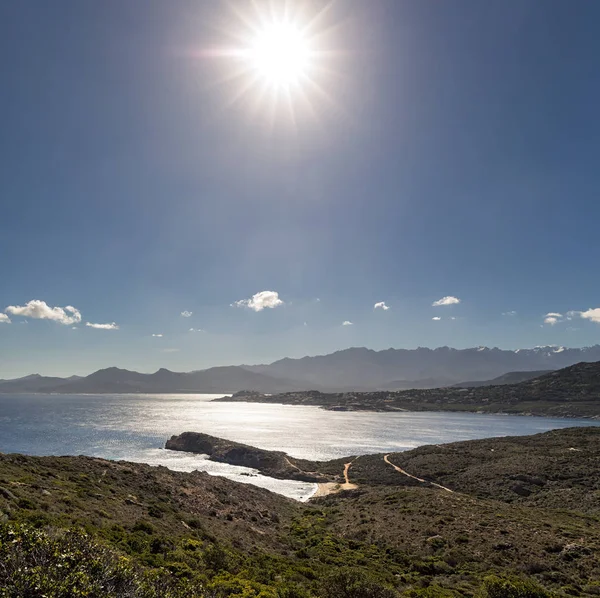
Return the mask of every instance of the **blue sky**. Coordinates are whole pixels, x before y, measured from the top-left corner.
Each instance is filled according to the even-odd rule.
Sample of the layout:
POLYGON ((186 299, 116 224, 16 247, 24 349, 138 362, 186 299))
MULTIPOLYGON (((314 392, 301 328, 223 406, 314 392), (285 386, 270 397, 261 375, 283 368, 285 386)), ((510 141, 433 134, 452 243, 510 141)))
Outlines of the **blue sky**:
MULTIPOLYGON (((0 350, 0 378, 31 374, 83 374, 111 364, 148 372, 162 366, 183 371, 230 363, 254 363, 350 347, 489 346, 512 348, 549 344, 580 346, 600 342, 599 219, 600 162, 600 3, 545 0, 336 2, 313 25, 309 34, 318 51, 312 84, 291 92, 289 106, 273 90, 261 95, 259 84, 245 89, 248 75, 228 79, 240 63, 223 49, 242 44, 259 16, 215 1, 57 1, 3 3, 0 7, 0 173, 0 350), (263 303, 235 304, 265 290, 279 294, 261 297, 275 306, 257 310, 263 303), (433 302, 450 295, 461 302, 435 307, 433 302), (119 326, 114 329, 90 327, 86 323, 119 326), (373 308, 383 300, 389 309, 373 308)), ((295 18, 309 20, 323 4, 297 2, 295 18)))

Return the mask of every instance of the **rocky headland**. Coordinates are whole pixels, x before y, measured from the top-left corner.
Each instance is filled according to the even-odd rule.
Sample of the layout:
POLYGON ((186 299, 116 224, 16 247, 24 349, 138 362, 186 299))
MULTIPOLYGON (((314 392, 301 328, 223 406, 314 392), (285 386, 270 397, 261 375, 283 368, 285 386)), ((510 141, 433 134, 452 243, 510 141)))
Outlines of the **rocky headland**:
POLYGON ((193 432, 185 432, 179 435, 174 435, 165 443, 165 449, 209 455, 210 460, 255 469, 265 475, 279 479, 287 479, 318 483, 333 481, 315 470, 319 464, 308 461, 297 459, 292 460, 286 453, 279 451, 270 451, 201 433, 193 432))
POLYGON ((449 411, 495 413, 574 418, 600 418, 600 362, 590 363, 580 363, 521 383, 462 388, 450 387, 393 391, 327 393, 317 391, 289 392, 270 395, 249 391, 241 391, 231 396, 214 400, 225 402, 253 402, 316 406, 333 411, 449 411))

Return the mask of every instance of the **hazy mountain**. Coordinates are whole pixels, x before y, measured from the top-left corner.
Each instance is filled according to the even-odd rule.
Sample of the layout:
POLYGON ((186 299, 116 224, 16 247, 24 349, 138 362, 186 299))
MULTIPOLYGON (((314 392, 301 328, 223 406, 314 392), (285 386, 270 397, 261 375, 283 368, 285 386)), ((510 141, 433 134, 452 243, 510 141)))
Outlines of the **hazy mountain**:
POLYGON ((264 393, 275 393, 304 390, 339 391, 399 390, 411 388, 431 388, 456 385, 505 384, 517 382, 540 374, 540 370, 551 371, 582 362, 600 361, 600 345, 573 350, 560 347, 541 347, 512 351, 483 347, 459 350, 445 347, 435 349, 421 348, 412 350, 394 349, 375 351, 364 348, 353 348, 326 355, 296 359, 286 358, 268 365, 215 367, 209 369, 184 373, 161 369, 151 375, 113 367, 97 371, 85 377, 55 378, 36 374, 13 380, 0 381, 0 393, 54 392, 59 393, 157 393, 197 392, 202 393, 231 393, 243 390, 252 390, 264 393), (485 381, 481 382, 463 382, 466 380, 485 381), (507 379, 497 379, 505 374, 507 379))
POLYGON ((590 347, 573 349, 561 347, 538 347, 531 349, 505 350, 483 347, 465 349, 441 348, 393 349, 375 351, 364 348, 352 348, 327 355, 294 359, 286 358, 268 365, 244 366, 248 370, 290 380, 303 381, 309 387, 389 389, 401 388, 424 381, 431 386, 442 386, 460 383, 466 380, 490 380, 508 372, 523 371, 556 370, 580 362, 591 362, 600 360, 600 345, 590 347))
MULTIPOLYGON (((33 393, 54 392, 53 388, 71 380, 66 378, 42 376, 38 374, 33 374, 21 378, 10 380, 0 380, 0 393, 27 392, 33 393)), ((76 379, 77 377, 72 377, 76 379)))
POLYGON ((465 382, 453 385, 454 387, 463 388, 470 388, 488 386, 514 384, 527 381, 553 372, 555 370, 542 370, 538 371, 509 372, 490 380, 473 381, 465 382))
POLYGON ((152 374, 145 374, 114 367, 99 370, 86 377, 57 378, 34 375, 14 380, 0 381, 0 393, 35 393, 39 392, 70 393, 180 393, 188 392, 209 393, 231 393, 246 389, 258 390, 265 393, 282 392, 303 389, 302 384, 276 379, 267 375, 248 371, 238 366, 210 368, 206 370, 188 373, 173 372, 163 368, 152 374))

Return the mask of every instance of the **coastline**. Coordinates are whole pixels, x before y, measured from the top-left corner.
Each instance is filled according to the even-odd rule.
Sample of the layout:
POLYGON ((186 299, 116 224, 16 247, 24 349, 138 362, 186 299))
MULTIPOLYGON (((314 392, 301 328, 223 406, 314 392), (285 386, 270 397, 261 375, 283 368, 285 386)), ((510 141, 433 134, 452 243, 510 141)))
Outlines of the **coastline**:
MULTIPOLYGON (((420 403, 402 407, 363 404, 359 405, 354 404, 348 405, 332 405, 325 403, 309 402, 300 400, 296 401, 283 401, 261 400, 257 398, 253 400, 236 399, 231 396, 226 396, 213 399, 209 402, 218 402, 288 406, 315 407, 329 412, 404 413, 447 413, 455 414, 468 413, 480 415, 489 415, 550 418, 569 420, 574 419, 600 421, 600 403, 590 402, 597 412, 591 413, 584 412, 582 413, 574 412, 578 403, 565 402, 560 405, 571 410, 567 413, 561 412, 557 413, 552 410, 541 409, 534 411, 530 410, 524 411, 502 409, 494 410, 494 403, 490 404, 490 409, 483 409, 481 404, 474 405, 470 408, 464 404, 457 404, 455 409, 450 407, 451 403, 444 405, 437 403, 420 403)), ((556 408, 556 403, 551 406, 556 408)))
POLYGON ((240 403, 251 405, 254 404, 275 405, 293 407, 314 407, 328 412, 353 413, 397 413, 412 414, 427 413, 470 414, 486 416, 526 417, 539 418, 546 418, 564 420, 583 420, 600 421, 600 413, 596 414, 562 414, 535 412, 520 412, 501 410, 497 411, 477 409, 445 409, 438 406, 432 409, 424 408, 415 409, 405 408, 387 408, 375 407, 371 408, 361 406, 357 408, 350 407, 338 408, 325 405, 300 403, 265 401, 251 401, 227 400, 227 397, 210 399, 209 402, 240 403))
MULTIPOLYGON (((0 398, 11 397, 17 398, 30 396, 43 397, 101 397, 105 396, 112 397, 118 396, 142 398, 146 396, 150 398, 154 398, 164 395, 171 397, 182 397, 191 398, 195 395, 204 402, 218 402, 290 406, 313 407, 331 412, 400 413, 449 413, 453 414, 468 413, 480 415, 489 415, 549 418, 567 420, 583 420, 600 421, 600 413, 558 413, 543 411, 523 411, 482 409, 480 404, 476 408, 468 409, 461 405, 456 408, 443 407, 438 403, 431 406, 424 404, 408 407, 381 406, 375 405, 335 405, 301 402, 262 400, 241 400, 233 398, 231 393, 209 393, 185 391, 169 393, 171 392, 93 393, 17 392, 0 392, 0 398), (215 397, 206 399, 207 395, 215 397)), ((264 398, 272 398, 266 394, 264 398)), ((569 404, 570 408, 574 404, 569 404)))

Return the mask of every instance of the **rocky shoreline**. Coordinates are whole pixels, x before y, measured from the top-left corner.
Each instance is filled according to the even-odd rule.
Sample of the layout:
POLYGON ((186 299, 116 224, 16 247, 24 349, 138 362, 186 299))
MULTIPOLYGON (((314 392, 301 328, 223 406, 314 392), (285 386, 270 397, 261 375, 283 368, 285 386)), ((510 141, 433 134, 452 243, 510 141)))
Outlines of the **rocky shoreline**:
POLYGON ((291 392, 269 395, 251 391, 240 391, 231 396, 213 400, 223 402, 251 402, 314 406, 333 411, 372 411, 376 412, 431 411, 469 412, 571 418, 600 419, 600 363, 581 363, 573 366, 516 384, 465 388, 448 387, 432 389, 417 389, 397 391, 327 393, 317 391, 291 392))
POLYGON ((312 462, 298 459, 291 460, 286 453, 279 451, 270 451, 201 433, 193 432, 185 432, 179 435, 173 435, 165 444, 165 449, 208 455, 210 460, 255 469, 264 475, 278 479, 282 479, 318 483, 323 483, 333 481, 328 477, 315 471, 317 464, 312 462))

